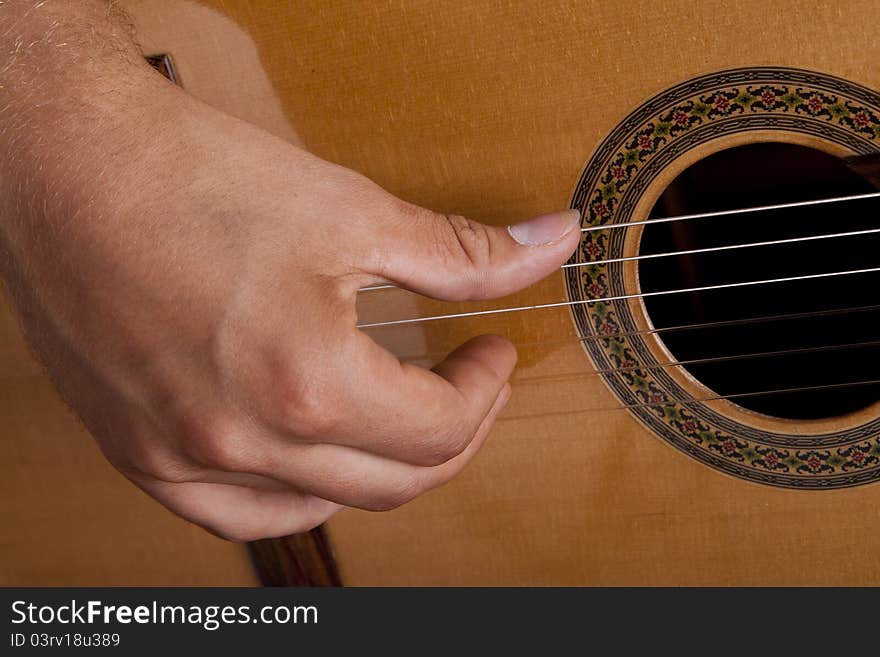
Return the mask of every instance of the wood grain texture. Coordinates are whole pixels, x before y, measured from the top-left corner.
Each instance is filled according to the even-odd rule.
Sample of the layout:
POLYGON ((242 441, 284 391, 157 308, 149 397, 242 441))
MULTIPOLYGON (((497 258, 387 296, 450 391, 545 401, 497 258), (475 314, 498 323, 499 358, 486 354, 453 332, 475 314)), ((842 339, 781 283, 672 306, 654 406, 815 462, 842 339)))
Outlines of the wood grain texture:
MULTIPOLYGON (((409 201, 499 224, 565 205, 580 169, 599 140, 648 95, 705 72, 737 66, 788 65, 819 70, 880 88, 875 3, 765 2, 480 2, 267 3, 219 0, 203 3, 227 14, 253 37, 276 96, 307 147, 322 156, 361 171, 409 201)), ((478 331, 498 331, 520 342, 555 341, 551 346, 524 348, 517 377, 545 377, 515 384, 513 399, 486 446, 469 469, 453 483, 394 512, 379 515, 346 510, 330 522, 328 530, 345 582, 353 584, 861 584, 880 582, 880 489, 875 486, 823 493, 774 490, 715 473, 667 447, 625 413, 590 411, 615 405, 615 399, 590 371, 565 310, 374 332, 377 339, 401 352, 413 352, 404 340, 436 355, 478 331)), ((392 294, 362 300, 363 318, 407 316, 413 303, 421 314, 459 308, 392 294)), ((529 291, 496 304, 562 300, 562 280, 552 277, 529 291)))
MULTIPOLYGON (((185 88, 214 105, 305 145, 320 156, 361 171, 406 200, 499 225, 565 205, 583 164, 599 141, 631 110, 650 95, 702 73, 738 66, 781 65, 815 69, 880 89, 880 43, 876 38, 877 3, 865 0, 843 4, 788 0, 723 2, 495 1, 259 2, 255 0, 206 0, 202 3, 130 1, 143 41, 173 55, 185 88)), ((461 477, 445 487, 388 514, 342 511, 326 529, 344 582, 352 585, 551 584, 745 585, 880 584, 880 485, 824 492, 771 489, 714 472, 665 445, 625 412, 613 411, 617 400, 593 373, 565 309, 373 331, 374 338, 402 355, 429 363, 471 335, 496 331, 522 344, 512 399, 484 449, 461 477)), ((364 295, 358 310, 363 321, 563 300, 562 277, 552 276, 530 290, 493 303, 442 304, 395 291, 364 295)), ((49 413, 50 427, 35 424, 43 411, 38 398, 14 416, 35 435, 61 442, 70 434, 70 420, 49 413)), ((30 568, 39 537, 7 553, 30 568)), ((27 358, 0 350, 0 362, 31 371, 27 358)), ((75 528, 49 513, 35 525, 69 531, 75 528)), ((21 451, 3 462, 33 465, 41 452, 21 451)), ((60 495, 51 478, 41 476, 26 485, 60 495)), ((14 382, 6 393, 17 399, 25 388, 14 382)), ((24 513, 8 520, 34 523, 24 513)))

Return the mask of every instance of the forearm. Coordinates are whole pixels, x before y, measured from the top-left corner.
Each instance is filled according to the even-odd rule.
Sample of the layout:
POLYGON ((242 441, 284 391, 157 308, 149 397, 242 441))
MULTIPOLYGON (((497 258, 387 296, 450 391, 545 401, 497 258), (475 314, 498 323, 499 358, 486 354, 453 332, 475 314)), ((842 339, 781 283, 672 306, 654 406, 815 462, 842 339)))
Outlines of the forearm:
POLYGON ((57 240, 89 239, 88 221, 110 221, 108 216, 99 216, 110 195, 118 194, 120 177, 137 175, 128 161, 138 159, 150 145, 150 133, 157 116, 156 106, 164 102, 170 86, 144 64, 126 18, 106 0, 66 1, 8 0, 0 5, 0 162, 0 273, 17 293, 25 268, 30 285, 41 287, 47 276, 65 276, 63 264, 58 261, 57 240))
POLYGON ((58 111, 60 104, 85 98, 85 92, 117 87, 121 79, 120 72, 139 65, 139 52, 133 36, 133 29, 126 17, 110 0, 0 0, 0 98, 1 118, 4 122, 34 113, 58 111))

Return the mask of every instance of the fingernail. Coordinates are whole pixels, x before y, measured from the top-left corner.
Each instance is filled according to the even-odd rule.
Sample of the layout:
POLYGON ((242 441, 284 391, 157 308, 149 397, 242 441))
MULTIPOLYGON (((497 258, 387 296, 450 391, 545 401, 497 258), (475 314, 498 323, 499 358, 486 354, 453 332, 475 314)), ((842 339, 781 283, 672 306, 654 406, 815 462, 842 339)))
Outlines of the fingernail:
POLYGON ((508 226, 508 232, 517 243, 528 246, 538 246, 550 244, 559 241, 580 224, 580 214, 578 210, 571 209, 560 212, 538 216, 523 222, 508 226))

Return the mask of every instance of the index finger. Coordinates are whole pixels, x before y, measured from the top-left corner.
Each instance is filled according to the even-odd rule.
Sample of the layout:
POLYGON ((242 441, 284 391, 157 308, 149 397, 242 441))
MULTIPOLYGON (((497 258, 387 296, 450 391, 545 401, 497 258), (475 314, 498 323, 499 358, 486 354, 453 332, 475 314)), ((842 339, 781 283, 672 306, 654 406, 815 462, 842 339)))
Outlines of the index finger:
MULTIPOLYGON (((508 340, 494 335, 479 336, 461 345, 431 370, 402 362, 359 330, 354 332, 348 348, 335 351, 333 357, 347 360, 327 370, 346 372, 345 376, 337 376, 331 385, 332 408, 325 409, 330 416, 323 418, 321 436, 311 436, 314 441, 348 446, 415 465, 434 466, 447 462, 465 450, 472 440, 507 382, 516 363, 516 350, 508 340)), ((291 425, 287 430, 296 435, 298 429, 291 425)))

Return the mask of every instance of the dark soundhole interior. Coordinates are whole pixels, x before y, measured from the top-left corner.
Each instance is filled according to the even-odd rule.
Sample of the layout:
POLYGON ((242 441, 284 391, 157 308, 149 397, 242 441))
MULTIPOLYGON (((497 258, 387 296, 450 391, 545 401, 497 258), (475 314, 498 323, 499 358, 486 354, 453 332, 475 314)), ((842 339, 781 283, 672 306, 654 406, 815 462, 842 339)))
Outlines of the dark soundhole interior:
MULTIPOLYGON (((717 395, 731 396, 738 405, 771 416, 799 419, 832 417, 858 410, 880 399, 880 384, 855 385, 771 394, 751 395, 755 392, 856 383, 880 379, 880 313, 878 289, 879 272, 645 298, 647 311, 656 328, 735 321, 728 325, 661 332, 660 337, 677 361, 695 361, 684 367, 717 395), (823 315, 742 323, 737 320, 806 313, 829 312, 823 315), (757 356, 782 350, 791 353, 757 356)), ((873 186, 852 171, 843 160, 810 148, 769 142, 721 151, 691 166, 675 179, 653 207, 652 218, 743 208, 877 192, 873 186)), ((639 261, 639 276, 643 292, 707 286, 728 283, 880 267, 880 233, 639 261)), ((645 226, 641 242, 640 255, 880 228, 880 199, 872 199, 645 226)))

